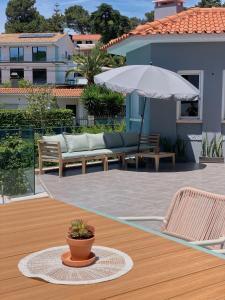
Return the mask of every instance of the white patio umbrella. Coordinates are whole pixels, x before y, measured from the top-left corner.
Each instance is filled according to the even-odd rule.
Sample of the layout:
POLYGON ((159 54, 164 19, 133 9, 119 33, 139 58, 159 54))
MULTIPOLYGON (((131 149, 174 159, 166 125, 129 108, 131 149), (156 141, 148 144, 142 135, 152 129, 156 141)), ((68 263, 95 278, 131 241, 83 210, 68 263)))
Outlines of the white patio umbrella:
POLYGON ((144 96, 144 104, 142 116, 138 149, 139 151, 140 139, 142 132, 144 115, 147 98, 152 99, 184 101, 196 101, 199 97, 199 90, 177 73, 158 67, 150 65, 131 65, 113 69, 95 76, 94 80, 96 84, 103 85, 112 90, 127 94, 137 93, 139 95, 144 96))

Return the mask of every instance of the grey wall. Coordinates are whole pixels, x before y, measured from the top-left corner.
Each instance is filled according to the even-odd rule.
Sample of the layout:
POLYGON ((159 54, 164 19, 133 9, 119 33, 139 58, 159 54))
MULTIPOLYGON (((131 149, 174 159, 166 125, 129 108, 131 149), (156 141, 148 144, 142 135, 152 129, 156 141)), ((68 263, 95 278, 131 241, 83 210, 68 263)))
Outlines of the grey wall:
MULTIPOLYGON (((175 138, 178 134, 189 141, 189 157, 192 161, 197 159, 201 150, 201 134, 207 132, 209 136, 215 133, 221 133, 222 88, 222 75, 225 68, 225 43, 219 42, 213 43, 170 43, 152 44, 131 52, 127 56, 127 64, 149 64, 151 61, 153 65, 159 66, 176 72, 180 70, 203 70, 203 120, 202 124, 176 124, 176 106, 174 102, 164 103, 161 101, 151 102, 149 109, 149 113, 146 117, 149 123, 149 131, 159 132, 163 135, 175 138)), ((225 131, 225 124, 223 130, 223 134, 225 131)))
POLYGON ((163 18, 167 16, 171 16, 176 14, 177 13, 181 12, 183 9, 183 5, 178 5, 175 3, 170 3, 157 6, 157 2, 154 11, 154 18, 155 20, 163 18))

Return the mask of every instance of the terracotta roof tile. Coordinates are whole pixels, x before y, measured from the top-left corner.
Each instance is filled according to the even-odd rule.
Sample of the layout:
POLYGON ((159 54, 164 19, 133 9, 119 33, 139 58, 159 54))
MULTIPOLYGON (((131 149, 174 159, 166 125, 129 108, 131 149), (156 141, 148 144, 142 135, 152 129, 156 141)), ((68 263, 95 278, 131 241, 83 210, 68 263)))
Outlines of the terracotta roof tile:
POLYGON ((122 36, 112 40, 107 44, 102 47, 102 49, 106 49, 130 37, 135 36, 152 35, 159 34, 163 35, 170 34, 182 34, 205 33, 210 34, 214 33, 218 34, 221 33, 225 33, 225 8, 200 8, 196 7, 179 13, 175 15, 169 16, 162 19, 147 23, 139 26, 127 34, 122 35, 122 36))
POLYGON ((101 39, 101 35, 99 34, 77 34, 72 36, 73 41, 87 41, 85 40, 99 41, 101 39))
MULTIPOLYGON (((81 88, 57 88, 53 89, 53 94, 57 97, 80 97, 82 93, 83 89, 81 88)), ((14 95, 26 95, 30 93, 31 93, 31 89, 27 88, 1 88, 0 86, 0 96, 1 94, 14 95)), ((37 93, 40 89, 36 89, 37 93)), ((35 89, 34 90, 35 92, 35 89)))

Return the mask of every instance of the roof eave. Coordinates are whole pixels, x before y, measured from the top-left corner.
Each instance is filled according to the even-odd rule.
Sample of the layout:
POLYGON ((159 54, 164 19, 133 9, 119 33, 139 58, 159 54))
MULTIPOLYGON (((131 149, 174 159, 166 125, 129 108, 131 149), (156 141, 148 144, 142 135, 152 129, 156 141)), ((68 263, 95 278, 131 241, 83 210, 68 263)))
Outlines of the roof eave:
POLYGON ((173 34, 151 34, 143 36, 139 35, 132 36, 125 39, 107 48, 107 52, 111 54, 126 56, 126 54, 132 51, 145 46, 149 44, 158 43, 173 43, 196 42, 225 42, 225 33, 202 33, 180 34, 175 33, 173 34))

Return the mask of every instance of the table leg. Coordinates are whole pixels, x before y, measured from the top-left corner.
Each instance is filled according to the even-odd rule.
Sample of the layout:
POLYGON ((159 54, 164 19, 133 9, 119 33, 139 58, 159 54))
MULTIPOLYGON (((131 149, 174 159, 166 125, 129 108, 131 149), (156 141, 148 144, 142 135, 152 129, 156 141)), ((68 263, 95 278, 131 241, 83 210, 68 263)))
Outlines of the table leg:
POLYGON ((138 169, 139 163, 139 155, 135 155, 136 165, 136 169, 138 169))
POLYGON ((85 174, 86 172, 86 160, 84 157, 82 160, 82 174, 85 174))
POLYGON ((154 157, 155 161, 155 169, 157 173, 159 170, 159 160, 160 160, 158 155, 157 155, 154 157))
POLYGON ((108 171, 108 158, 109 157, 105 156, 104 161, 104 171, 108 171))
POLYGON ((127 169, 127 167, 125 158, 125 154, 121 154, 120 157, 122 165, 122 169, 127 169))
POLYGON ((173 168, 174 167, 175 169, 175 153, 172 157, 173 168))

